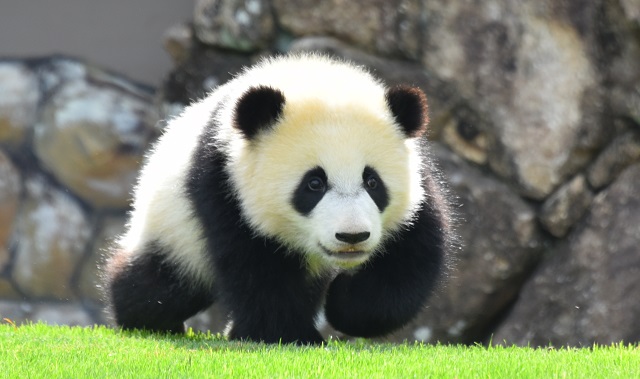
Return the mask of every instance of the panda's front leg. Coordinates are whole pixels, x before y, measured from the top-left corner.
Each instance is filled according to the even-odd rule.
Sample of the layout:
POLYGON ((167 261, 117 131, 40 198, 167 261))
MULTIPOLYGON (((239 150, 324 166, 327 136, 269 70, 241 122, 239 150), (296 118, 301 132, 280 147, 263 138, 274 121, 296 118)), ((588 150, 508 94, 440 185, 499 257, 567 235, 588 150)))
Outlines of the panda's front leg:
POLYGON ((382 336, 401 328, 414 318, 424 305, 430 293, 437 283, 446 266, 446 232, 438 213, 424 207, 419 213, 418 218, 410 230, 405 231, 396 239, 387 245, 384 253, 376 255, 360 269, 353 273, 340 273, 331 284, 327 293, 325 309, 327 319, 334 328, 351 336, 370 337, 382 336))
MULTIPOLYGON (((228 338, 234 340, 249 340, 259 342, 276 343, 319 344, 324 341, 315 326, 315 321, 327 280, 321 277, 312 277, 307 272, 300 256, 279 251, 277 247, 262 241, 254 245, 254 241, 245 241, 248 246, 237 246, 232 253, 218 255, 216 260, 218 289, 221 300, 230 313, 230 327, 227 331, 228 338)), ((236 244, 243 245, 243 241, 236 240, 236 244)))
POLYGON ((173 262, 167 259, 169 249, 153 242, 149 242, 139 251, 127 251, 123 249, 114 249, 104 268, 104 286, 107 304, 116 324, 124 329, 143 329, 158 332, 183 333, 185 330, 184 321, 213 304, 215 299, 212 289, 204 286, 194 278, 190 277, 173 262))

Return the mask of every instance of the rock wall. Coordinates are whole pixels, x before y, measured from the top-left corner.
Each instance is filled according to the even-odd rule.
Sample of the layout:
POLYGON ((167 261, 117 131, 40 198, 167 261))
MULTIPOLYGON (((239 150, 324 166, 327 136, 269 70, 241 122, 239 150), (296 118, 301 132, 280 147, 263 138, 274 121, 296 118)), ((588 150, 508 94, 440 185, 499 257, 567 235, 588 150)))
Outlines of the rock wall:
MULTIPOLYGON (((0 316, 14 320, 39 319, 60 323, 85 324, 104 321, 95 280, 101 249, 122 230, 128 195, 144 151, 159 133, 155 123, 179 112, 186 103, 229 79, 234 73, 265 55, 284 52, 319 51, 363 64, 390 84, 407 83, 422 86, 430 101, 432 146, 458 203, 459 229, 463 246, 458 253, 457 268, 444 287, 410 326, 388 338, 457 343, 480 342, 578 346, 640 339, 640 238, 640 2, 635 0, 491 1, 482 2, 415 0, 365 1, 251 0, 197 0, 192 23, 173 27, 165 34, 165 47, 177 65, 157 93, 119 77, 73 59, 56 57, 40 60, 0 60, 0 316)), ((191 321, 197 328, 221 329, 220 309, 214 309, 191 321)))
POLYGON ((131 83, 123 78, 70 58, 51 57, 44 59, 0 60, 0 316, 15 320, 40 319, 55 323, 90 324, 104 321, 97 281, 97 264, 108 241, 122 231, 130 192, 145 150, 158 133, 155 127, 158 118, 152 89, 131 83))

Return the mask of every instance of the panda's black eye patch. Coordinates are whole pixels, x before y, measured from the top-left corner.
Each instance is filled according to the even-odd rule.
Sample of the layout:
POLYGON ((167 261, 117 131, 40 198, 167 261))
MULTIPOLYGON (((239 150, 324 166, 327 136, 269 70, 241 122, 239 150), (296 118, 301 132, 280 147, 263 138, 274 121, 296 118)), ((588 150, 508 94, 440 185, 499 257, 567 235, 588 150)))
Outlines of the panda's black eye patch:
POLYGON ((293 194, 292 203, 294 208, 303 215, 308 215, 322 199, 327 190, 327 176, 324 170, 318 166, 306 172, 300 181, 298 186, 293 194))
POLYGON ((365 189, 376 205, 382 213, 389 203, 389 196, 386 187, 384 183, 376 171, 376 170, 368 166, 364 169, 362 178, 363 180, 363 185, 365 189))

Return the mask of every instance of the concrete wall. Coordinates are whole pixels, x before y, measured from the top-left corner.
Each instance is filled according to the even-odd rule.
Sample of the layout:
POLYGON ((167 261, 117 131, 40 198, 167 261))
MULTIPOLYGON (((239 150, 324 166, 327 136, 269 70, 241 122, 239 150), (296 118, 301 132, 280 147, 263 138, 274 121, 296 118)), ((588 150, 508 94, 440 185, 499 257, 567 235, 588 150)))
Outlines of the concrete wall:
POLYGON ((121 0, 99 1, 72 0, 34 1, 19 1, 1 0, 0 5, 0 57, 32 57, 59 53, 80 57, 100 66, 125 74, 135 80, 156 86, 171 67, 170 57, 164 52, 162 45, 162 35, 167 28, 177 23, 192 19, 194 0, 141 0, 131 1, 121 0))

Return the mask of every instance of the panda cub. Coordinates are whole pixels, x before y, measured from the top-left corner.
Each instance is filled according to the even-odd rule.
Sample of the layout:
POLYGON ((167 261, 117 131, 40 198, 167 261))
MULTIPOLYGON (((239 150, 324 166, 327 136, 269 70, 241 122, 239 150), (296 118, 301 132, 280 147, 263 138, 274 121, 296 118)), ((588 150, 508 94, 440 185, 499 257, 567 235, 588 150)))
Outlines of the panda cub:
POLYGON ((419 88, 404 86, 388 88, 360 67, 318 55, 294 55, 263 60, 192 105, 170 123, 148 157, 139 177, 128 228, 110 252, 104 270, 106 296, 111 314, 118 326, 166 332, 184 332, 184 321, 219 300, 229 313, 228 338, 268 342, 322 343, 323 339, 314 324, 321 307, 333 328, 352 336, 371 337, 385 335, 405 325, 419 312, 447 266, 451 231, 446 198, 435 171, 424 151, 423 134, 427 126, 426 97, 419 88))

